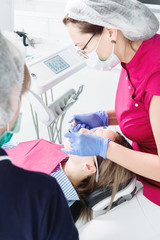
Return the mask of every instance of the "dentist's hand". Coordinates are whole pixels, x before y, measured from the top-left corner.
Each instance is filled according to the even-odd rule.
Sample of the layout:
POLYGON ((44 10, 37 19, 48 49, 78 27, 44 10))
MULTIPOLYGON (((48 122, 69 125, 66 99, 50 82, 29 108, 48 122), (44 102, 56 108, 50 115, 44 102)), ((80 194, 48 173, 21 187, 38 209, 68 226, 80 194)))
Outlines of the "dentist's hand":
POLYGON ((80 132, 78 131, 82 128, 89 129, 91 128, 87 125, 83 123, 81 124, 80 124, 75 121, 73 126, 73 124, 70 125, 69 132, 75 132, 73 133, 80 132))
POLYGON ((68 150, 64 148, 63 147, 62 151, 68 154, 82 156, 98 156, 98 155, 104 158, 106 158, 106 156, 108 144, 111 140, 107 138, 103 138, 95 135, 88 134, 84 134, 71 132, 67 132, 64 136, 69 139, 72 150, 68 150))
POLYGON ((81 129, 79 128, 84 128, 84 124, 85 126, 85 128, 91 129, 96 127, 107 126, 108 126, 108 122, 109 120, 108 115, 106 111, 99 111, 94 113, 84 114, 74 115, 70 121, 68 122, 71 123, 75 120, 77 122, 77 126, 73 127, 71 126, 72 132, 77 132, 81 129))

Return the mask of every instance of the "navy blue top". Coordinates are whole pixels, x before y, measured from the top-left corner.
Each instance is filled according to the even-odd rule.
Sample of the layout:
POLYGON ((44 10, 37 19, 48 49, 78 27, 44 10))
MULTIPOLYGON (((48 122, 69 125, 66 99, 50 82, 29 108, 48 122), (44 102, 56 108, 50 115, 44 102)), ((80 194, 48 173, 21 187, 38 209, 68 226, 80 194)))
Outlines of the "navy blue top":
POLYGON ((4 150, 0 149, 0 220, 0 240, 78 240, 78 233, 73 221, 71 214, 64 196, 59 186, 54 178, 48 175, 42 173, 27 171, 15 166, 8 160, 2 160, 4 155, 7 156, 4 150))

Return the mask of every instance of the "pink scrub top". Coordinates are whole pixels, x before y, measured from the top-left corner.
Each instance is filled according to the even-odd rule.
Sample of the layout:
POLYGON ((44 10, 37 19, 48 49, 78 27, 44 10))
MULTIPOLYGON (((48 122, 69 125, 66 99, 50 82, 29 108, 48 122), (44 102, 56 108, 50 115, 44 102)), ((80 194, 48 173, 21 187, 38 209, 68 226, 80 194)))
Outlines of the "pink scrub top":
MULTIPOLYGON (((150 39, 143 41, 136 53, 130 62, 127 64, 122 63, 122 68, 119 81, 116 95, 115 108, 116 116, 121 130, 126 137, 133 141, 132 145, 134 150, 148 153, 157 154, 157 149, 151 126, 149 116, 149 108, 151 99, 153 95, 160 96, 160 35, 158 33, 150 39)), ((160 183, 152 180, 140 177, 140 179, 144 185, 144 189, 143 194, 150 200, 156 204, 160 206, 160 183)))

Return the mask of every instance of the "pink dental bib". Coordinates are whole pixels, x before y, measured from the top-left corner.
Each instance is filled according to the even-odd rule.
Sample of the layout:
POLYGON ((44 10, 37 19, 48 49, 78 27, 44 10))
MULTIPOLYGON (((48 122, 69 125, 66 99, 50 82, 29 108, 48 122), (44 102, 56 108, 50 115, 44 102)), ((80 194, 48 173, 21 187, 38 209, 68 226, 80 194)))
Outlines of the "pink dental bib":
POLYGON ((61 149, 62 147, 63 149, 63 145, 58 145, 54 143, 47 141, 43 139, 40 139, 36 140, 19 143, 17 147, 10 149, 6 151, 8 155, 12 158, 12 163, 17 166, 27 170, 42 172, 48 174, 50 174, 62 160, 66 158, 68 155, 62 152, 61 149))

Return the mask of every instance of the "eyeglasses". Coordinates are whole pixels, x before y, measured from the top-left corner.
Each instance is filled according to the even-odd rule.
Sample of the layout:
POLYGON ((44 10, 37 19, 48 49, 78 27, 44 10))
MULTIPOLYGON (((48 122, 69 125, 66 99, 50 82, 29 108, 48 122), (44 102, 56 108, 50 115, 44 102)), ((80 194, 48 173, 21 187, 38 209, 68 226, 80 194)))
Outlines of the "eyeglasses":
POLYGON ((85 45, 82 49, 77 48, 79 49, 77 49, 77 53, 81 56, 87 59, 88 59, 88 55, 87 54, 83 52, 88 45, 89 43, 95 35, 97 33, 94 33, 85 45))
POLYGON ((96 169, 96 182, 98 182, 99 178, 99 171, 97 158, 98 157, 94 156, 94 159, 97 171, 96 169))

